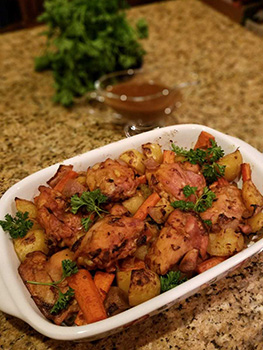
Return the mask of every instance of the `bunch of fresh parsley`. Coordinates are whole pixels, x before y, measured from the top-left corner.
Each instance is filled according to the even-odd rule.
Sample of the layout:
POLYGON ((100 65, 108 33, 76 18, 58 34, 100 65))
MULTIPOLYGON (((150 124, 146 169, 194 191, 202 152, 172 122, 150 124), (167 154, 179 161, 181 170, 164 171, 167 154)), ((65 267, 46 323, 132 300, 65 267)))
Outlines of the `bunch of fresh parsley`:
POLYGON ((137 39, 148 36, 148 28, 145 20, 139 20, 135 29, 128 23, 124 10, 127 6, 126 1, 114 0, 45 0, 44 4, 45 12, 37 19, 47 24, 48 28, 44 33, 47 37, 47 46, 45 54, 35 59, 35 70, 40 71, 50 68, 53 72, 56 92, 53 100, 66 106, 72 105, 74 96, 82 96, 88 91, 94 89, 94 81, 104 74, 111 72, 140 66, 145 52, 137 39))
POLYGON ((80 197, 76 194, 75 195, 71 197, 71 210, 73 214, 76 214, 79 209, 83 207, 84 207, 86 211, 90 214, 87 218, 82 218, 82 224, 85 230, 87 231, 92 221, 91 217, 93 213, 101 217, 101 213, 107 213, 107 211, 101 208, 101 204, 103 204, 107 202, 108 198, 104 195, 101 193, 100 189, 96 189, 96 190, 89 192, 87 191, 82 193, 80 197))
POLYGON ((65 280, 65 278, 77 273, 78 269, 76 263, 68 259, 66 259, 62 261, 62 277, 60 280, 53 282, 44 282, 30 281, 26 281, 27 283, 36 285, 40 285, 51 286, 58 290, 58 298, 51 310, 51 314, 56 314, 58 313, 67 307, 70 301, 73 297, 74 295, 74 291, 70 286, 68 289, 65 293, 62 293, 62 292, 58 286, 61 283, 65 280))
POLYGON ((10 214, 5 214, 5 220, 0 220, 0 226, 2 226, 3 230, 9 233, 10 237, 13 239, 20 238, 24 237, 27 233, 32 227, 33 226, 33 222, 32 221, 28 219, 28 212, 22 213, 19 210, 13 218, 10 214))
POLYGON ((212 139, 210 139, 211 146, 206 149, 198 149, 200 148, 187 150, 173 144, 171 146, 173 151, 178 155, 184 156, 191 164, 199 164, 201 167, 201 171, 209 184, 217 180, 218 177, 224 176, 225 166, 218 164, 217 161, 224 156, 224 152, 222 148, 212 139))
POLYGON ((187 185, 183 188, 183 192, 186 198, 191 197, 189 196, 193 195, 197 198, 195 202, 189 201, 180 200, 172 202, 171 204, 174 208, 178 208, 184 211, 192 210, 198 213, 201 213, 205 211, 212 206, 213 201, 216 197, 215 193, 212 191, 207 187, 205 187, 201 196, 199 197, 196 195, 197 187, 192 187, 188 185, 187 185))

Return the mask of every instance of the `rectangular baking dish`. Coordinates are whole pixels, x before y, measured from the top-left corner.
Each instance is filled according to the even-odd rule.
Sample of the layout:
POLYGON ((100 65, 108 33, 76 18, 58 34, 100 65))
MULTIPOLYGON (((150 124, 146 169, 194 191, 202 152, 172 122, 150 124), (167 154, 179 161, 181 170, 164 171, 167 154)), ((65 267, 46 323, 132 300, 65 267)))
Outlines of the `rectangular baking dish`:
MULTIPOLYGON (((42 315, 32 300, 17 271, 19 264, 12 242, 0 226, 0 309, 9 314, 24 320, 36 330, 46 336, 55 339, 68 341, 73 340, 95 340, 122 330, 129 326, 160 312, 170 307, 176 303, 190 296, 221 278, 240 265, 247 259, 261 251, 263 247, 263 238, 255 243, 251 243, 249 247, 209 270, 166 292, 146 302, 110 318, 88 325, 77 327, 66 327, 54 325, 42 315)), ((218 144, 228 153, 232 152, 238 147, 243 155, 243 161, 251 163, 253 181, 263 194, 263 155, 253 147, 238 139, 201 125, 187 124, 166 127, 145 133, 110 144, 64 161, 63 164, 72 164, 77 171, 86 170, 90 166, 109 157, 116 158, 125 150, 132 148, 140 149, 141 144, 149 142, 157 142, 168 150, 171 141, 182 147, 192 148, 200 132, 204 130, 214 135, 218 144)), ((8 213, 14 215, 16 211, 14 202, 15 196, 31 200, 37 193, 37 189, 40 184, 45 184, 47 180, 53 176, 60 164, 56 164, 28 176, 13 186, 4 194, 0 201, 0 220, 8 213)))

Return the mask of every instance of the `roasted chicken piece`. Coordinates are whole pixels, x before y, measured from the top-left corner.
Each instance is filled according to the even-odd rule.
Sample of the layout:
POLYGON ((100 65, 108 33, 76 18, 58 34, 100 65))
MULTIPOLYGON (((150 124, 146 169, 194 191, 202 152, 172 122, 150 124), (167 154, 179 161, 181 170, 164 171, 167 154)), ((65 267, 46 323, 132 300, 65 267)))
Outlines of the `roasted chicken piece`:
POLYGON ((100 189, 103 194, 108 197, 113 201, 123 200, 127 198, 131 197, 135 194, 137 186, 139 185, 139 180, 135 178, 135 173, 126 163, 115 160, 109 158, 105 161, 97 164, 87 170, 87 184, 90 190, 100 189))
POLYGON ((81 223, 81 216, 78 214, 74 215, 68 211, 68 205, 67 203, 60 193, 51 188, 43 186, 39 187, 40 194, 35 198, 35 203, 37 207, 37 219, 42 227, 45 229, 46 234, 51 242, 53 242, 55 245, 60 244, 65 245, 71 247, 79 238, 83 233, 83 229, 81 223))
POLYGON ((18 269, 19 273, 31 295, 33 299, 43 314, 49 319, 53 320, 54 316, 50 312, 57 299, 57 293, 51 286, 35 285, 26 283, 26 281, 49 282, 53 282, 47 271, 47 258, 45 254, 36 250, 35 252, 29 253, 23 263, 22 262, 18 269))
POLYGON ((183 256, 190 251, 196 248, 203 259, 205 256, 208 243, 208 235, 205 227, 201 219, 195 213, 183 212, 176 208, 170 215, 164 227, 161 231, 159 236, 152 244, 145 259, 146 264, 154 271, 158 274, 163 275, 167 273, 174 265, 178 263, 183 256))
POLYGON ((243 220, 242 217, 246 209, 242 199, 241 190, 237 188, 236 184, 231 184, 224 179, 220 179, 220 180, 210 186, 210 189, 216 194, 216 198, 213 202, 212 206, 200 215, 203 220, 211 220, 212 224, 211 229, 212 232, 217 232, 223 229, 230 228, 234 230, 243 230, 243 228, 246 232, 249 228, 243 220))
POLYGON ((206 185, 205 179, 201 173, 197 173, 191 170, 186 169, 179 163, 164 163, 159 165, 154 169, 152 168, 146 171, 146 176, 150 186, 153 190, 157 192, 160 196, 165 198, 169 201, 181 200, 190 201, 195 201, 196 197, 193 195, 187 198, 183 195, 183 188, 187 185, 194 187, 197 187, 197 195, 200 196, 203 192, 203 190, 206 185))
POLYGON ((90 269, 98 268, 101 269, 109 269, 114 266, 118 259, 122 259, 130 255, 134 254, 144 235, 145 229, 145 225, 143 221, 132 217, 108 215, 96 222, 85 235, 79 247, 75 253, 75 260, 77 257, 79 265, 83 265, 90 269))

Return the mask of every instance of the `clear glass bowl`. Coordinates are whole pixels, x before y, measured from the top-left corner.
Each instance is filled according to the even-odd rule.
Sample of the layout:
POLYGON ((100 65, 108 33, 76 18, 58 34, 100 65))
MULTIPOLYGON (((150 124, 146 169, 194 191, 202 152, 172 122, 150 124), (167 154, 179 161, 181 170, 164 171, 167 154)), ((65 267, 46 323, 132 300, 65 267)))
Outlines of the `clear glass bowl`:
POLYGON ((124 129, 126 136, 130 136, 159 127, 164 126, 167 118, 181 102, 182 98, 181 91, 175 86, 168 86, 158 72, 142 69, 129 69, 125 71, 116 72, 105 75, 95 82, 96 91, 99 96, 100 100, 113 109, 126 123, 124 129))

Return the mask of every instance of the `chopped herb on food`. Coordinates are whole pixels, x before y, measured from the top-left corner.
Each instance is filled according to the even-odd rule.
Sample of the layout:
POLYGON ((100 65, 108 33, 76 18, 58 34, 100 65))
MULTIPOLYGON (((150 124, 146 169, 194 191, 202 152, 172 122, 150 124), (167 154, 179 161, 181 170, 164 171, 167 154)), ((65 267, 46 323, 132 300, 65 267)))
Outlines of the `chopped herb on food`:
POLYGON ((182 276, 181 272, 179 271, 171 271, 166 274, 167 275, 161 276, 160 275, 161 291, 161 292, 165 292, 181 284, 186 281, 187 281, 187 278, 182 276))
POLYGON ((196 212, 201 213, 205 211, 212 206, 213 201, 216 197, 215 193, 212 191, 207 187, 204 188, 203 193, 199 198, 196 194, 197 187, 192 187, 188 185, 183 188, 183 192, 186 197, 188 197, 193 194, 194 194, 196 198, 196 202, 180 200, 172 202, 171 205, 175 208, 181 209, 181 210, 185 211, 192 210, 196 212))
POLYGON ((18 211, 15 216, 16 217, 12 217, 9 213, 5 215, 5 220, 0 220, 0 225, 6 233, 7 231, 12 239, 20 238, 24 237, 27 233, 32 227, 33 226, 33 222, 32 221, 28 219, 28 212, 23 213, 19 211, 18 211))
POLYGON ((193 164, 199 164, 201 167, 201 171, 203 175, 206 179, 209 184, 217 180, 218 177, 224 176, 225 166, 220 165, 216 162, 224 156, 224 152, 222 148, 212 139, 210 139, 211 146, 206 149, 193 149, 187 150, 173 144, 171 145, 172 149, 177 155, 184 156, 186 160, 193 164))

